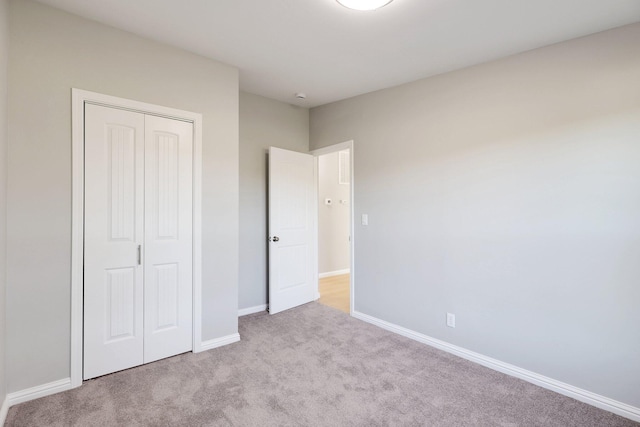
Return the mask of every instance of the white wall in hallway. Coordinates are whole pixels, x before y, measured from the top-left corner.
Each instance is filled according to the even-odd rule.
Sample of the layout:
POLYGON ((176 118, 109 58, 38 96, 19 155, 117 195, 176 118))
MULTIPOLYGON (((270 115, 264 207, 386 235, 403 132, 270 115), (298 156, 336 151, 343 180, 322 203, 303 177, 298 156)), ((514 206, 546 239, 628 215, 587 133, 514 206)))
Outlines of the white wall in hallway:
MULTIPOLYGON (((318 217, 319 223, 319 274, 323 274, 346 270, 350 265, 349 246, 350 185, 347 178, 346 183, 339 183, 340 152, 335 152, 318 157, 319 197, 318 205, 319 209, 318 217), (332 202, 327 205, 327 198, 332 202)), ((343 171, 349 176, 348 150, 347 152, 346 167, 343 171)))

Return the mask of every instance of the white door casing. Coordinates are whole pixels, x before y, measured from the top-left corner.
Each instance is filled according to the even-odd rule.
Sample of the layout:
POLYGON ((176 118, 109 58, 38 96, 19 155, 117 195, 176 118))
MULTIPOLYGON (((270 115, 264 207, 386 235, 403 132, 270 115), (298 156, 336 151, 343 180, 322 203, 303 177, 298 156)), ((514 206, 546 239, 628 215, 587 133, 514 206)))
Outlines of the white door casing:
POLYGON ((192 112, 79 89, 72 87, 72 176, 71 267, 71 326, 70 355, 71 361, 70 384, 62 389, 80 387, 83 382, 83 354, 84 348, 83 325, 84 293, 84 230, 85 196, 85 149, 84 145, 85 133, 85 106, 90 105, 100 105, 180 120, 193 124, 193 231, 192 235, 193 273, 193 352, 200 352, 213 347, 203 342, 202 333, 202 159, 203 119, 201 114, 192 112))
POLYGON ((317 282, 317 185, 315 158, 311 155, 271 147, 269 153, 269 313, 274 314, 290 308, 316 300, 317 282))
POLYGON ((192 174, 193 128, 191 123, 95 105, 87 105, 85 112, 85 175, 84 378, 88 379, 192 350, 192 174))

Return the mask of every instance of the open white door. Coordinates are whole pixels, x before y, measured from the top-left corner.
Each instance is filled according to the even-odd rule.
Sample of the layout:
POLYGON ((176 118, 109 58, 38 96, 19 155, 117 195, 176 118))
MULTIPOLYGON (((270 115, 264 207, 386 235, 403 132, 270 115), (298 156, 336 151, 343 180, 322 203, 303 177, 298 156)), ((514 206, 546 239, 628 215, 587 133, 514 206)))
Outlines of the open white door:
POLYGON ((316 297, 317 285, 317 197, 315 158, 311 155, 271 147, 269 153, 269 310, 272 314, 313 301, 316 297))

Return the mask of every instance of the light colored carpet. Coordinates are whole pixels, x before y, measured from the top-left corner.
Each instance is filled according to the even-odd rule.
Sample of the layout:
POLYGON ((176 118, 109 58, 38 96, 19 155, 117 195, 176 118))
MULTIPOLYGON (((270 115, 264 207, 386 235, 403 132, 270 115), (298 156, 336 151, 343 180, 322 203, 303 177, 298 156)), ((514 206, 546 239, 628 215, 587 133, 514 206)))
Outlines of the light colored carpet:
POLYGON ((388 332, 350 317, 338 310, 314 303, 272 316, 262 313, 240 318, 241 342, 199 354, 189 353, 85 382, 80 388, 15 406, 10 409, 6 425, 11 426, 366 426, 632 426, 639 425, 628 420, 388 332))

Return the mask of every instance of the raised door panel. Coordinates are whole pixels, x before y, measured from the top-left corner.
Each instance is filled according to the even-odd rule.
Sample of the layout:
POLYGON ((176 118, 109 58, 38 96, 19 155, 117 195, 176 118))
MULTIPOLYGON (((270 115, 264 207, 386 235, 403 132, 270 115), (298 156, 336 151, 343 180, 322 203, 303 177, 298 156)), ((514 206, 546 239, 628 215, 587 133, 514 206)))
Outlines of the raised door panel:
POLYGON ((143 178, 144 150, 144 115, 137 113, 92 105, 85 106, 85 207, 84 314, 84 378, 88 379, 141 364, 143 345, 143 269, 138 265, 137 248, 143 237, 143 222, 144 183, 143 178))
POLYGON ((279 268, 276 282, 279 291, 284 291, 307 285, 308 280, 308 245, 303 244, 301 245, 280 245, 277 249, 277 253, 276 257, 279 264, 286 265, 288 268, 279 268))
POLYGON ((313 187, 308 184, 313 182, 313 171, 307 161, 301 164, 296 163, 290 162, 282 162, 279 166, 283 178, 277 181, 275 189, 278 193, 277 201, 279 213, 277 227, 282 232, 305 232, 309 229, 310 223, 309 206, 311 193, 313 193, 313 187))
POLYGON ((152 317, 153 326, 151 329, 151 334, 165 330, 179 327, 178 317, 179 309, 179 272, 177 263, 160 265, 154 265, 154 270, 148 286, 148 292, 152 293, 153 297, 149 299, 155 303, 148 309, 153 310, 152 317))
POLYGON ((156 239, 168 240, 166 239, 174 240, 178 238, 179 184, 179 135, 162 132, 154 132, 155 141, 154 146, 157 156, 157 173, 153 178, 158 181, 156 189, 157 195, 157 207, 155 208, 157 212, 157 222, 156 239))
POLYGON ((136 188, 135 169, 136 165, 135 138, 135 128, 112 124, 107 124, 106 128, 108 149, 108 182, 109 186, 107 195, 109 222, 109 236, 112 241, 128 241, 132 243, 135 239, 136 213, 135 204, 136 188))
POLYGON ((121 340, 132 339, 135 337, 136 299, 136 279, 135 268, 123 268, 106 270, 105 291, 106 306, 104 323, 106 328, 105 333, 105 343, 121 340))

